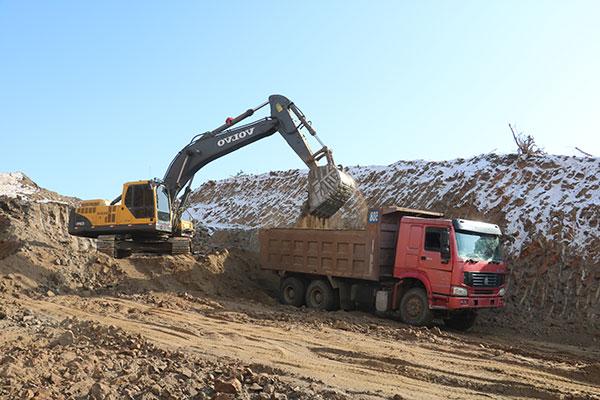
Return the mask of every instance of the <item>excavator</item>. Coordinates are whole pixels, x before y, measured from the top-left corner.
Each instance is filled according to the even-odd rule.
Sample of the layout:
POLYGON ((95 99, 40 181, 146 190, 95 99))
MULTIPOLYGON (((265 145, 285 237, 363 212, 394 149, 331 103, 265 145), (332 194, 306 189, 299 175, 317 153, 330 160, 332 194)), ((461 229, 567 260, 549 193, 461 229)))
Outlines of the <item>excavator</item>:
POLYGON ((194 233, 193 222, 181 219, 187 207, 194 175, 206 164, 250 144, 279 132, 292 149, 308 167, 308 199, 304 206, 304 212, 322 218, 328 218, 334 215, 356 191, 356 185, 352 177, 334 163, 332 152, 319 138, 316 131, 298 107, 283 95, 271 95, 268 100, 234 118, 227 118, 224 124, 213 130, 195 136, 172 160, 162 180, 156 179, 123 183, 122 194, 111 202, 107 200, 85 200, 70 212, 69 231, 71 235, 97 239, 97 250, 116 258, 123 258, 135 253, 183 254, 191 252, 191 239, 194 233), (242 125, 237 125, 267 105, 270 106, 270 116, 242 125), (313 153, 303 133, 304 129, 314 137, 322 147, 313 153))

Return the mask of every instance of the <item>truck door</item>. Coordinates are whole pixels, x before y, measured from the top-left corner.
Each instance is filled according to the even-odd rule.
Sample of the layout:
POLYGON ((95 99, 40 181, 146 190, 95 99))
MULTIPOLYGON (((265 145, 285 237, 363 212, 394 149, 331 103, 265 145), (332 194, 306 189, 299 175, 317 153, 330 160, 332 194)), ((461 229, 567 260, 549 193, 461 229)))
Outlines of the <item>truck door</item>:
POLYGON ((436 293, 449 294, 450 288, 452 264, 447 259, 442 259, 442 246, 444 241, 444 237, 448 238, 448 229, 441 227, 425 227, 424 238, 419 259, 421 269, 425 270, 429 277, 432 287, 432 291, 436 293))

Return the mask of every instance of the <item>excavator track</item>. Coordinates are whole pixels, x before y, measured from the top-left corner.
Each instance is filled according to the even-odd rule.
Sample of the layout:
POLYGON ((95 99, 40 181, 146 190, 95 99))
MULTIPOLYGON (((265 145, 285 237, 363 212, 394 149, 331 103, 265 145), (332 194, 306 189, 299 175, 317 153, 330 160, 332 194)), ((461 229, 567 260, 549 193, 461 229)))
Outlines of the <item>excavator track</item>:
POLYGON ((115 236, 99 236, 96 241, 96 247, 97 251, 105 254, 111 257, 115 257, 116 253, 115 244, 115 236))
POLYGON ((169 239, 169 243, 171 244, 171 255, 187 254, 191 254, 191 242, 189 238, 185 237, 174 237, 169 239))
POLYGON ((134 253, 147 253, 163 255, 172 255, 191 254, 191 239, 188 237, 173 237, 166 240, 150 240, 144 241, 124 240, 112 235, 98 236, 96 243, 97 251, 105 254, 113 258, 125 258, 134 253))
POLYGON ((105 254, 113 258, 124 258, 130 255, 132 253, 126 249, 119 248, 119 243, 116 237, 112 235, 102 235, 97 238, 96 245, 97 251, 105 254))

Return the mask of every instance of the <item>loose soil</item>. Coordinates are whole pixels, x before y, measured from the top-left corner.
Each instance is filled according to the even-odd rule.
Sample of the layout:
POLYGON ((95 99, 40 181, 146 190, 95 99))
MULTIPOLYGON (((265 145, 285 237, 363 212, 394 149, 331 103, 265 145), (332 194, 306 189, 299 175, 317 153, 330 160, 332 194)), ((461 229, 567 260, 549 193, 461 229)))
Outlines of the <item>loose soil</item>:
POLYGON ((468 333, 452 332, 441 327, 417 328, 358 312, 320 312, 280 305, 271 297, 276 283, 271 276, 258 270, 255 255, 239 251, 221 251, 200 257, 136 257, 123 261, 104 260, 106 283, 95 282, 95 288, 64 289, 61 295, 41 287, 17 290, 26 278, 14 273, 3 277, 2 311, 0 349, 4 356, 0 366, 0 394, 7 398, 146 398, 335 398, 339 399, 534 398, 600 398, 600 353, 597 337, 572 337, 569 343, 560 340, 566 332, 560 330, 540 339, 522 336, 517 331, 485 324, 468 333), (231 396, 217 391, 230 379, 236 379, 240 385, 231 396))

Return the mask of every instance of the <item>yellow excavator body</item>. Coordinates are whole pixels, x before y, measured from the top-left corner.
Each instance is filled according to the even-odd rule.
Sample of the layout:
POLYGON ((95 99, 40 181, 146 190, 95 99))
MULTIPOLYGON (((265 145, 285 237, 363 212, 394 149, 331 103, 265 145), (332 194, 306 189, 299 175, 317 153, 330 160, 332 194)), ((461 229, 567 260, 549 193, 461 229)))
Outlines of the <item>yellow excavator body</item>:
POLYGON ((190 239, 194 233, 194 226, 192 221, 180 219, 174 222, 171 214, 169 201, 163 186, 152 180, 142 180, 124 183, 121 196, 112 202, 102 199, 84 200, 72 212, 69 223, 69 233, 78 236, 94 238, 98 239, 98 249, 112 256, 120 255, 125 256, 132 252, 143 251, 166 253, 187 253, 190 248, 190 239))

